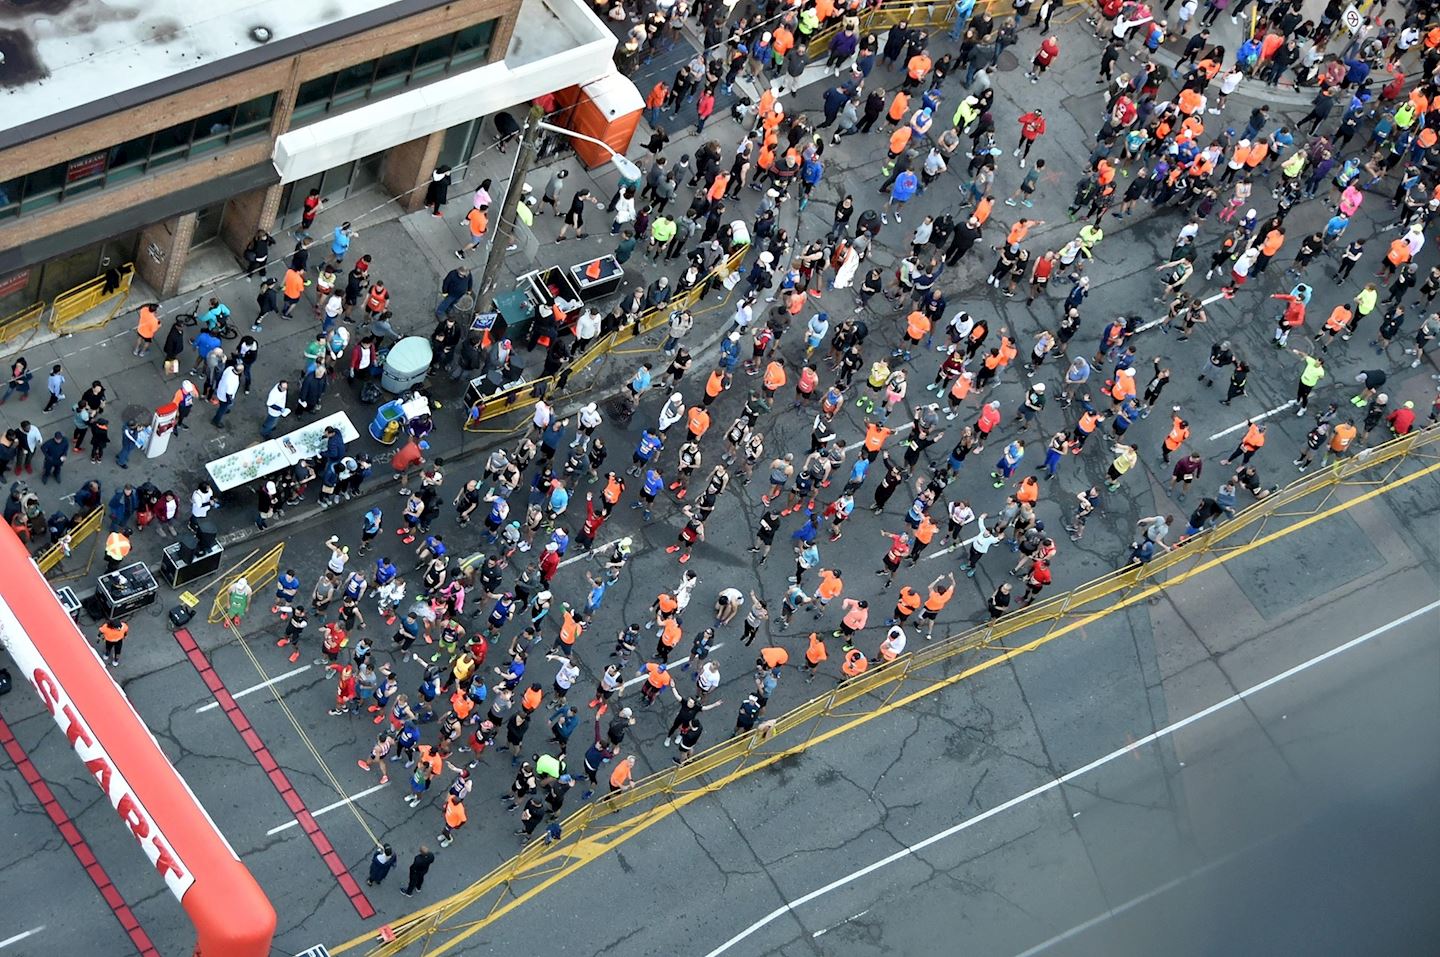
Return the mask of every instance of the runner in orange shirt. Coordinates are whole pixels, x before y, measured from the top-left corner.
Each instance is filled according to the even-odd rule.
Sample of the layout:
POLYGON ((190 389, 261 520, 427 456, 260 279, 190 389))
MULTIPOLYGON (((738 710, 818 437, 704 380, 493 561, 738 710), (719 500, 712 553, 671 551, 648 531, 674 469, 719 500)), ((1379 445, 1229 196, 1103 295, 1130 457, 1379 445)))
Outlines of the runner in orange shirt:
POLYGON ((667 669, 664 665, 653 662, 647 662, 642 672, 645 679, 641 686, 641 690, 644 706, 648 706, 653 703, 659 693, 671 685, 672 681, 667 669))
POLYGON ((905 624, 920 608, 923 603, 922 597, 908 585, 903 585, 899 592, 893 616, 886 621, 886 625, 905 624))
POLYGON ((1190 436, 1190 430, 1187 421, 1178 415, 1179 406, 1173 406, 1172 411, 1172 429, 1163 441, 1162 450, 1162 463, 1169 464, 1171 455, 1178 451, 1184 443, 1190 436))
POLYGON ((776 393, 787 383, 787 377, 782 359, 777 357, 768 364, 765 370, 762 383, 766 398, 773 401, 776 393))
POLYGON ((818 621, 822 616, 827 606, 842 594, 844 585, 840 574, 836 569, 822 568, 819 574, 820 581, 810 607, 815 609, 813 618, 818 621))
POLYGON ((909 564, 913 567, 919 560, 922 552, 929 546, 940 526, 933 521, 928 513, 923 513, 919 524, 913 533, 914 541, 911 552, 909 564))
POLYGON ((1259 451, 1265 443, 1265 433, 1266 427, 1251 420, 1247 424, 1247 431, 1235 450, 1227 457, 1221 460, 1221 465, 1229 465, 1237 458, 1241 460, 1242 464, 1248 464, 1255 453, 1259 451))
POLYGON ((936 620, 955 593, 956 582, 953 572, 938 577, 929 584, 928 592, 921 615, 921 620, 927 626, 926 640, 932 639, 936 620))
POLYGON ((633 770, 637 759, 635 755, 629 755, 623 759, 615 762, 615 767, 612 771, 609 779, 610 793, 614 793, 626 790, 633 786, 633 770))
POLYGON ((153 340, 161 324, 159 317, 159 304, 151 302, 141 306, 137 321, 137 338, 133 352, 133 356, 144 357, 153 344, 153 340))
POLYGON ((709 429, 711 422, 709 414, 700 406, 692 406, 687 413, 687 432, 690 441, 698 442, 709 429))
POLYGON ((812 682, 818 672, 818 668, 828 657, 828 651, 823 639, 815 632, 811 632, 808 638, 808 643, 806 651, 806 661, 801 670, 806 676, 807 683, 812 682))

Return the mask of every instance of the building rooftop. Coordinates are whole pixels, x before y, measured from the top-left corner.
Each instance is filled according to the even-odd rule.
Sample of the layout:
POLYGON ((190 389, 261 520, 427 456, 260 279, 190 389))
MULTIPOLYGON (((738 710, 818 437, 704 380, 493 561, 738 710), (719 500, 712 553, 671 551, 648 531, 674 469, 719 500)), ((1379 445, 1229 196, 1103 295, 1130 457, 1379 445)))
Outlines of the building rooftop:
POLYGON ((290 55, 315 44, 351 34, 443 4, 441 0, 207 0, 0 0, 0 135, 0 142, 23 142, 180 90, 290 55))

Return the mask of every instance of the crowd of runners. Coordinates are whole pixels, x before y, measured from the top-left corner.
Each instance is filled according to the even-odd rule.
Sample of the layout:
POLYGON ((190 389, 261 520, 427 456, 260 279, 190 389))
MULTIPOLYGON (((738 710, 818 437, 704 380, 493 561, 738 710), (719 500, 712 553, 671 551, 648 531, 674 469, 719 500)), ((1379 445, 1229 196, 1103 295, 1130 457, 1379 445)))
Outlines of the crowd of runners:
MULTIPOLYGON (((762 726, 790 668, 805 681, 848 680, 908 649, 1044 597, 1070 546, 1111 497, 1142 497, 1141 477, 1152 462, 1174 504, 1128 528, 1130 550, 1115 562, 1147 562, 1318 464, 1436 420, 1436 392, 1387 393, 1393 375, 1420 366, 1440 332, 1440 266, 1419 266, 1427 231, 1440 207, 1434 142, 1440 129, 1440 28, 1428 25, 1428 5, 1380 18, 1358 38, 1339 31, 1340 4, 1309 20, 1298 0, 1258 4, 1253 32, 1232 52, 1212 43, 1205 25, 1227 6, 1102 2, 1094 20, 1095 88, 1105 93, 1090 122, 1069 227, 1028 217, 1047 162, 1078 144, 1051 144, 1043 103, 1005 118, 995 103, 996 65, 1008 46, 1027 68, 1007 75, 1015 97, 1029 103, 1033 83, 1071 51, 1050 31, 1056 0, 995 16, 966 4, 948 34, 912 30, 904 22, 880 36, 859 31, 856 4, 742 5, 728 22, 714 1, 693 13, 705 32, 707 51, 645 94, 650 129, 640 181, 621 183, 608 205, 578 188, 563 214, 563 176, 544 189, 545 206, 581 237, 588 203, 613 213, 612 231, 638 274, 668 272, 675 253, 722 237, 753 246, 728 306, 702 319, 723 327, 715 359, 690 355, 704 328, 679 312, 615 400, 566 413, 542 400, 515 444, 491 452, 474 474, 451 477, 442 463, 414 461, 399 498, 380 494, 359 527, 328 541, 329 565, 317 582, 281 575, 271 608, 293 661, 302 649, 335 671, 336 693, 329 714, 376 724, 375 740, 358 765, 386 782, 394 768, 407 801, 436 815, 439 844, 460 831, 477 777, 492 802, 501 789, 522 840, 552 835, 571 792, 597 799, 630 787, 638 773, 631 729, 641 708, 664 711, 664 743, 682 765, 698 748, 762 726), (1300 448, 1267 448, 1267 423, 1257 417, 1227 454, 1215 456, 1194 442, 1185 410, 1165 396, 1172 377, 1194 376, 1227 406, 1245 397, 1251 375, 1287 378, 1295 415, 1310 423, 1300 448), (1087 263, 1105 258, 1108 234, 1133 215, 1173 224, 1173 242, 1130 311, 1095 315, 1087 263), (776 556, 787 575, 778 601, 730 583, 703 591, 689 564, 723 501, 755 515, 750 553, 759 569, 776 556), (848 136, 877 158, 846 178, 828 233, 797 241, 780 225, 780 210, 806 207, 826 180, 826 151, 848 136), (676 116, 704 130, 718 94, 745 76, 760 83, 760 100, 738 109, 743 131, 683 154, 669 147, 663 121, 676 116), (791 104, 810 38, 837 20, 820 108, 809 113, 791 104), (674 582, 631 582, 641 527, 662 522, 674 582), (1223 296, 1272 329, 1273 356, 1247 354, 1226 321, 1206 310, 1223 296), (1023 295, 1045 329, 1025 340, 982 301, 1023 295), (621 583, 640 587, 649 605, 625 607, 623 628, 599 633, 590 624, 621 583), (1314 95, 1298 124, 1262 103, 1266 84, 1298 85, 1314 95), (955 282, 965 261, 994 251, 985 289, 955 282), (722 671, 754 674, 741 700, 718 698, 722 671), (858 507, 881 516, 882 533, 852 533, 849 521, 858 507), (1324 208, 1323 228, 1303 231, 1288 224, 1293 212, 1324 208), (1350 225, 1361 206, 1381 208, 1374 237, 1350 225), (957 596, 957 582, 984 569, 994 588, 957 596), (939 214, 912 213, 917 197, 943 196, 939 214), (1105 479, 1092 484, 1079 463, 1096 462, 1105 479)), ((674 39, 676 4, 637 18, 621 52, 628 67, 674 39)), ((647 277, 609 316, 616 325, 691 280, 707 256, 688 256, 678 285, 647 277)))

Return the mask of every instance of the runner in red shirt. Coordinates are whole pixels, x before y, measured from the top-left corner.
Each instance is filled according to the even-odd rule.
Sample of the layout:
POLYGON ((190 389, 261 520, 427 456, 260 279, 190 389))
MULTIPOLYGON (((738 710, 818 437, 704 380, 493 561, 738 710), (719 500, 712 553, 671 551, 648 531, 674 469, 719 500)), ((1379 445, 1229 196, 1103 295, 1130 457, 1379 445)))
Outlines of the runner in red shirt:
POLYGON ((1039 108, 1021 115, 1018 120, 1020 127, 1020 138, 1013 155, 1019 157, 1019 165, 1024 168, 1036 140, 1046 132, 1046 122, 1042 112, 1039 108))
POLYGON ((907 533, 892 533, 882 532, 882 536, 890 541, 890 546, 882 561, 882 569, 876 571, 877 575, 885 576, 885 581, 883 587, 888 588, 893 584, 894 577, 902 562, 911 553, 911 540, 907 533))

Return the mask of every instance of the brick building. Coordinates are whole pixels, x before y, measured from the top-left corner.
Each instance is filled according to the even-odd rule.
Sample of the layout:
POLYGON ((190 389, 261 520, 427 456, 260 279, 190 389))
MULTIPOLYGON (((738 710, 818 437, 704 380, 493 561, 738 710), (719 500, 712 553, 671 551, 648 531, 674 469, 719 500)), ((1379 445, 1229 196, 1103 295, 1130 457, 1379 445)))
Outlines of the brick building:
POLYGON ((333 201, 377 185, 415 209, 436 163, 460 164, 495 138, 484 118, 545 93, 593 80, 610 70, 615 39, 583 0, 312 0, 207 0, 199 5, 180 0, 29 0, 0 6, 0 318, 99 274, 101 261, 134 262, 141 279, 166 296, 176 292, 193 251, 211 243, 239 252, 258 228, 279 233, 298 222, 300 203, 313 187, 333 201))

